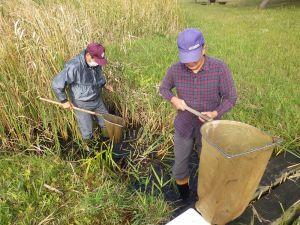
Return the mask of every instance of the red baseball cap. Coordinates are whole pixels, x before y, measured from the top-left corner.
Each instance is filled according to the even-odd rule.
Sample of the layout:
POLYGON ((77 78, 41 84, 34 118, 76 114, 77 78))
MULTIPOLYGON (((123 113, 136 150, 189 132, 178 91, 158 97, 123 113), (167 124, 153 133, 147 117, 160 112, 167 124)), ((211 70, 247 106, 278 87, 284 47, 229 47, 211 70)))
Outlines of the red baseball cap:
POLYGON ((105 49, 101 44, 97 43, 89 43, 87 47, 87 51, 92 57, 97 64, 102 66, 107 64, 107 60, 105 58, 105 49))

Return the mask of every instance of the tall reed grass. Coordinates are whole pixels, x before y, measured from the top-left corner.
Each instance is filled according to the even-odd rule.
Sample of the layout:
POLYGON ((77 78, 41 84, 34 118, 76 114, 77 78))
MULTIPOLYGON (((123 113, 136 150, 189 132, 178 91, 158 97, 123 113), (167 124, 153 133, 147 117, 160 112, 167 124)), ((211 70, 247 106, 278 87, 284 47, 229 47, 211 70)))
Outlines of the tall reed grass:
MULTIPOLYGON (((91 41, 101 42, 108 46, 113 43, 123 49, 125 43, 134 39, 155 34, 165 35, 177 32, 180 22, 179 9, 176 1, 168 0, 155 0, 151 1, 143 0, 129 0, 119 1, 115 0, 91 1, 85 0, 81 1, 75 0, 66 1, 62 0, 7 0, 0 3, 0 56, 0 133, 3 147, 17 147, 26 149, 33 145, 42 144, 55 144, 59 150, 59 137, 65 140, 69 139, 71 132, 74 139, 78 139, 79 135, 74 118, 69 112, 65 112, 55 107, 46 105, 38 100, 37 96, 53 97, 50 85, 51 78, 61 70, 66 61, 81 51, 91 41)), ((129 121, 129 116, 125 101, 117 96, 112 99, 124 118, 129 121)), ((111 63, 106 70, 108 78, 117 81, 120 70, 118 63, 111 63)), ((130 81, 120 77, 124 91, 128 94, 132 92, 125 87, 130 86, 130 81)))

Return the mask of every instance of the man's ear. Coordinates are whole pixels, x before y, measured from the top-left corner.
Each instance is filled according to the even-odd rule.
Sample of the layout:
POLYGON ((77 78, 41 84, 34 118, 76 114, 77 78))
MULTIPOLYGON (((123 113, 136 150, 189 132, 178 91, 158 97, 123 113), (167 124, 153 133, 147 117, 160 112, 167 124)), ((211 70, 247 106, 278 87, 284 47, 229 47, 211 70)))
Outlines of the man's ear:
POLYGON ((206 53, 206 46, 204 45, 202 49, 202 55, 205 55, 206 53))
POLYGON ((90 62, 91 58, 92 58, 90 54, 90 53, 87 52, 85 56, 86 57, 86 61, 89 62, 90 62))

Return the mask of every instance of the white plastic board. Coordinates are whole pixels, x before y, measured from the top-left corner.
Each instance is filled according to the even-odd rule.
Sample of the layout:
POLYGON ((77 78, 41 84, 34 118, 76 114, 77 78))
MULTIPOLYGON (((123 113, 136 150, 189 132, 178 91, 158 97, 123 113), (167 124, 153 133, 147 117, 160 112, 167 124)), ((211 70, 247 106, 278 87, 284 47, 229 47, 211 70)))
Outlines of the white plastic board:
POLYGON ((165 225, 211 225, 211 224, 204 220, 204 219, 197 211, 192 208, 190 208, 168 223, 165 225))

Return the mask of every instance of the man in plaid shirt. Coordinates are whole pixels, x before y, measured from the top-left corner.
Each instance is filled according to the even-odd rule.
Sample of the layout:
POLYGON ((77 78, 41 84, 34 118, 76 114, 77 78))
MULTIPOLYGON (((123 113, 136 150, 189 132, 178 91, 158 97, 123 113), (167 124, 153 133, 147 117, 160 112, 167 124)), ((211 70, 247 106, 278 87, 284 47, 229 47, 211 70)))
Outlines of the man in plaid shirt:
POLYGON ((189 198, 189 168, 188 170, 189 159, 195 143, 200 150, 201 146, 201 139, 200 128, 204 121, 186 110, 186 105, 214 119, 219 119, 223 114, 227 112, 235 105, 237 98, 235 86, 230 72, 226 64, 222 61, 205 55, 205 51, 204 47, 205 43, 204 37, 200 31, 196 29, 188 28, 179 34, 177 42, 178 46, 180 62, 173 65, 169 68, 160 86, 160 95, 167 100, 171 102, 178 112, 174 122, 175 131, 174 138, 174 147, 175 161, 172 172, 177 184, 181 199, 186 200, 189 198), (177 97, 171 90, 176 87, 177 97))

